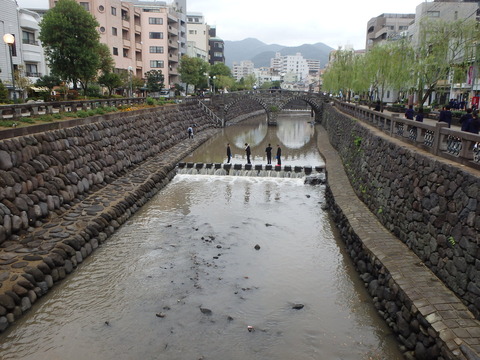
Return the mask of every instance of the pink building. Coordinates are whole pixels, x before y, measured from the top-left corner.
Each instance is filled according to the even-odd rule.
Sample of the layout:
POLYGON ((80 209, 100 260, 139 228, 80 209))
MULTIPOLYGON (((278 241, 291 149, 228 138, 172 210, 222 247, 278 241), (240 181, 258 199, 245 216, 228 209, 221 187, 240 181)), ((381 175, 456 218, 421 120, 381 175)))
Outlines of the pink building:
MULTIPOLYGON (((166 2, 158 1, 152 2, 148 1, 90 0, 83 1, 75 0, 95 17, 99 23, 100 41, 108 45, 111 51, 117 71, 131 71, 134 76, 144 78, 145 73, 151 70, 161 70, 165 77, 165 86, 168 88, 180 82, 178 71, 179 60, 186 51, 186 0, 180 0, 171 5, 167 5, 166 2)), ((50 8, 54 6, 56 0, 49 0, 50 8)))

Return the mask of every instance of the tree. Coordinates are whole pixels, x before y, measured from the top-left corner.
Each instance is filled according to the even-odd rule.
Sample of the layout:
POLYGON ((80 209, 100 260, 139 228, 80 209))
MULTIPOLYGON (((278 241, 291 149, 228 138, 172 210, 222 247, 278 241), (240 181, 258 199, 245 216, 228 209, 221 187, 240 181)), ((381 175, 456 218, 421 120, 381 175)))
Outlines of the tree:
POLYGON ((413 78, 418 99, 420 104, 423 104, 437 87, 440 81, 446 80, 449 76, 456 69, 466 75, 466 68, 476 57, 477 45, 480 40, 480 30, 476 21, 468 19, 459 20, 454 22, 448 22, 438 19, 433 21, 425 18, 420 24, 419 39, 418 43, 414 48, 415 54, 412 64, 412 68, 413 78))
POLYGON ((99 35, 96 29, 99 25, 93 16, 74 0, 59 0, 54 7, 45 14, 40 25, 40 34, 39 38, 42 42, 48 62, 53 74, 60 76, 61 79, 72 82, 76 90, 77 81, 80 81, 85 92, 88 82, 95 77, 100 66, 99 45, 99 35))
POLYGON ((146 87, 148 92, 158 92, 164 88, 164 75, 163 75, 161 70, 151 70, 146 73, 145 72, 146 82, 147 80, 146 87))
POLYGON ((24 70, 23 66, 19 66, 18 71, 17 69, 14 73, 15 79, 15 88, 19 90, 20 90, 22 100, 25 96, 26 91, 32 86, 32 82, 29 77, 25 76, 24 75, 24 70))
POLYGON ((51 92, 55 86, 59 86, 61 84, 61 80, 58 76, 52 75, 45 75, 35 81, 35 86, 40 87, 44 87, 48 89, 50 93, 51 92))
POLYGON ((199 58, 190 57, 184 54, 181 59, 179 70, 181 77, 182 82, 186 83, 188 91, 188 85, 194 85, 194 91, 203 84, 206 84, 206 74, 208 74, 210 65, 205 61, 199 58))
POLYGON ((108 96, 110 97, 112 94, 113 90, 122 86, 123 82, 119 74, 111 72, 104 72, 98 79, 98 83, 102 86, 106 87, 109 91, 108 96))
POLYGON ((109 48, 106 44, 100 44, 98 45, 99 65, 99 70, 101 70, 103 74, 113 71, 115 63, 109 48))
POLYGON ((228 66, 223 63, 217 63, 215 64, 210 66, 210 70, 209 72, 210 76, 224 76, 231 77, 232 75, 231 70, 228 66))
POLYGON ((6 101, 8 98, 8 90, 3 83, 3 82, 0 81, 0 101, 6 101))

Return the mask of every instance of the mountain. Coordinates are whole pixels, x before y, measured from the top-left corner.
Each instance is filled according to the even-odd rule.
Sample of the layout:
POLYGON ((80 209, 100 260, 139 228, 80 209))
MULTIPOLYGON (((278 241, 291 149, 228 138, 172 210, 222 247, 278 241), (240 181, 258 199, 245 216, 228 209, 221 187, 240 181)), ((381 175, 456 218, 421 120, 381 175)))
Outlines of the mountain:
POLYGON ((231 68, 234 62, 238 63, 244 60, 251 60, 256 68, 266 66, 266 67, 270 66, 270 59, 274 57, 276 52, 280 52, 281 56, 290 55, 294 55, 300 52, 305 59, 311 59, 320 60, 322 68, 327 63, 329 54, 332 48, 322 43, 310 44, 305 44, 294 47, 289 47, 277 44, 266 44, 254 38, 248 38, 240 41, 225 41, 225 52, 226 64, 231 68))

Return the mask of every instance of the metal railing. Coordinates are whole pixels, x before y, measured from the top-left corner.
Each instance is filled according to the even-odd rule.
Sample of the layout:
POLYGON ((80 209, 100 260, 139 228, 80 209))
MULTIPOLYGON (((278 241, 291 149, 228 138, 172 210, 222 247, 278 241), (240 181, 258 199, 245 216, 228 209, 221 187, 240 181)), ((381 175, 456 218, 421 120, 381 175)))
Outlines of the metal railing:
POLYGON ((356 104, 346 103, 335 100, 334 105, 342 112, 352 116, 366 123, 379 129, 386 134, 411 144, 430 153, 476 169, 480 171, 480 135, 449 128, 447 123, 437 122, 433 125, 426 122, 419 122, 401 117, 397 114, 390 115, 363 107, 356 104))

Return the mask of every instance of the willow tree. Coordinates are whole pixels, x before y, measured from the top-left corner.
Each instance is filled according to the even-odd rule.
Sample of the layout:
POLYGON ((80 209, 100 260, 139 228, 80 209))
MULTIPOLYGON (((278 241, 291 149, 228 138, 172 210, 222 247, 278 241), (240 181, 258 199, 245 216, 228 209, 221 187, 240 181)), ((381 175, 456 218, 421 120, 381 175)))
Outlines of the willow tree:
POLYGON ((95 18, 79 4, 73 0, 59 0, 54 7, 45 14, 40 25, 40 34, 39 38, 42 42, 48 62, 53 74, 58 76, 64 80, 72 82, 75 89, 78 81, 80 81, 85 91, 88 83, 88 82, 95 78, 100 67, 99 46, 99 35, 97 28, 99 25, 95 18))
POLYGON ((475 58, 475 53, 477 46, 471 46, 480 42, 480 30, 475 20, 465 19, 452 22, 448 22, 438 19, 437 20, 425 19, 420 24, 418 41, 415 45, 415 55, 412 70, 416 87, 417 94, 420 104, 424 103, 439 84, 446 81, 455 69, 464 73, 466 78, 466 68, 475 58))
POLYGON ((337 94, 342 93, 342 96, 347 95, 348 100, 353 86, 354 63, 355 53, 349 50, 339 50, 334 53, 334 59, 329 63, 329 67, 325 73, 323 79, 323 89, 331 93, 337 94))
POLYGON ((411 64, 410 57, 413 57, 411 49, 404 41, 392 41, 384 44, 375 46, 367 53, 366 58, 365 71, 371 79, 371 86, 373 91, 378 95, 378 99, 383 100, 386 89, 399 90, 408 87, 411 76, 411 64))

